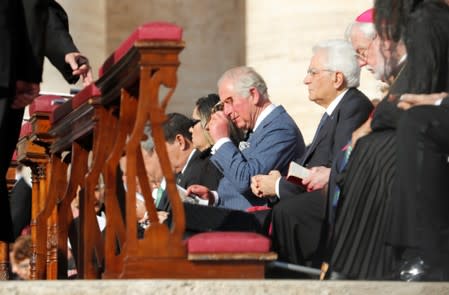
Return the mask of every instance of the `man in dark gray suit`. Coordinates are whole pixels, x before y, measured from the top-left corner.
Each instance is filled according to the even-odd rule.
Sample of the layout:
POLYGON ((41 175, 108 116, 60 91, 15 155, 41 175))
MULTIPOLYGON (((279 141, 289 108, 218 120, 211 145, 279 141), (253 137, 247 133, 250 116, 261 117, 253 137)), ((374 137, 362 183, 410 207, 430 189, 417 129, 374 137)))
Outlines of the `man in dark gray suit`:
POLYGON ((275 106, 269 99, 266 83, 259 74, 249 67, 239 67, 228 70, 223 74, 218 83, 218 91, 223 110, 214 113, 208 126, 211 135, 215 143, 213 147, 211 160, 224 175, 216 192, 212 192, 203 186, 190 186, 188 192, 209 200, 209 204, 220 207, 241 210, 245 210, 252 206, 265 205, 268 201, 256 197, 251 191, 250 185, 252 176, 275 169, 286 172, 290 161, 302 155, 304 151, 304 144, 302 136, 295 123, 282 106, 275 106), (237 127, 246 130, 249 134, 247 141, 243 142, 237 148, 231 141, 228 120, 232 120, 237 127))
MULTIPOLYGON (((9 210, 8 195, 5 178, 19 134, 23 117, 24 107, 33 101, 39 94, 39 84, 42 80, 43 60, 46 54, 62 73, 61 67, 66 63, 70 64, 72 72, 65 75, 66 79, 73 75, 81 75, 90 83, 91 75, 85 58, 80 63, 79 54, 72 42, 71 38, 67 38, 68 32, 68 25, 62 17, 65 13, 59 11, 60 7, 54 0, 1 0, 0 5, 0 62, 0 195, 0 222, 2 226, 0 232, 0 241, 12 241, 11 218, 9 210), (64 57, 61 63, 61 56, 64 57)), ((72 84, 76 81, 71 79, 72 84)))
POLYGON ((314 55, 311 60, 304 82, 308 87, 310 100, 325 108, 325 112, 316 132, 313 140, 302 157, 296 161, 309 169, 309 176, 302 180, 302 186, 294 184, 281 177, 281 173, 273 171, 268 175, 259 175, 254 177, 252 183, 253 192, 261 197, 268 196, 277 196, 281 201, 275 205, 273 213, 273 238, 274 246, 279 255, 280 260, 301 264, 310 259, 316 254, 321 236, 326 212, 327 192, 326 188, 334 158, 350 139, 353 131, 367 119, 372 109, 372 105, 368 98, 356 88, 359 84, 360 71, 354 50, 348 42, 341 40, 333 40, 320 43, 313 48, 314 55))

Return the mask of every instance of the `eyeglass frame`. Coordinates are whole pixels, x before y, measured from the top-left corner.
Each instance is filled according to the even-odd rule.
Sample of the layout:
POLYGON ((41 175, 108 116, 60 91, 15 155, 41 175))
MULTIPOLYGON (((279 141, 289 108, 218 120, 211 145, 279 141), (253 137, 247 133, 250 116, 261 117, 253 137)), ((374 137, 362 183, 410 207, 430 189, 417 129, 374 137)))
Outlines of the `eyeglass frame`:
MULTIPOLYGON (((222 101, 221 100, 214 105, 211 110, 211 112, 212 114, 217 112, 219 111, 223 111, 224 109, 225 104, 229 104, 232 105, 234 100, 235 99, 231 96, 228 97, 222 101)), ((250 87, 248 90, 249 94, 245 97, 247 98, 252 95, 252 91, 253 91, 257 88, 255 87, 250 87)))
POLYGON ((309 76, 314 77, 319 74, 319 73, 324 71, 327 72, 336 72, 336 71, 328 69, 322 69, 309 68, 306 72, 306 76, 309 76))
POLYGON ((374 41, 377 37, 377 33, 376 36, 370 40, 368 46, 355 49, 356 57, 358 59, 364 62, 366 62, 368 58, 367 53, 370 49, 374 41))
POLYGON ((224 109, 224 102, 220 101, 218 102, 211 108, 211 112, 212 114, 217 112, 219 111, 223 111, 224 109))

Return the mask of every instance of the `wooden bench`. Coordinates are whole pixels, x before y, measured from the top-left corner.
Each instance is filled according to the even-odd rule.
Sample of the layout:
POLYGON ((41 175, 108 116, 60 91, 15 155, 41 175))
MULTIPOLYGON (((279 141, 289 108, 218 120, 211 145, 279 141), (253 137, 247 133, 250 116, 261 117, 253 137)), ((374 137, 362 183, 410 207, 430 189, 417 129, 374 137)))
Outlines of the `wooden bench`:
MULTIPOLYGON (((74 198, 76 188, 80 187, 83 193, 80 197, 80 220, 77 264, 79 277, 87 279, 106 278, 263 278, 265 260, 273 260, 276 255, 269 252, 269 240, 263 236, 234 233, 234 243, 241 245, 233 251, 219 251, 212 249, 204 249, 198 252, 192 251, 192 246, 203 236, 195 237, 187 241, 183 240, 185 225, 184 209, 178 194, 166 151, 162 125, 165 120, 165 111, 177 84, 177 69, 179 65, 179 54, 184 47, 181 28, 172 24, 159 22, 146 24, 138 28, 106 61, 100 71, 101 76, 95 84, 83 90, 70 101, 55 111, 52 129, 48 132, 55 138, 49 150, 53 156, 70 149, 72 154, 71 176, 64 190, 65 194, 60 200, 65 202, 74 198), (168 228, 165 224, 159 224, 156 209, 153 202, 140 148, 144 127, 147 123, 151 124, 154 141, 167 183, 167 189, 172 207, 172 227, 168 228), (104 234, 100 233, 93 208, 94 190, 101 174, 105 178, 105 203, 107 224, 104 234), (150 225, 146 230, 142 239, 138 239, 135 196, 137 179, 141 187, 149 217, 150 225), (127 157, 127 187, 124 210, 118 197, 117 169, 120 157, 125 153, 127 157), (252 236, 253 246, 259 242, 264 245, 263 250, 256 247, 258 251, 247 247, 252 236), (88 153, 92 153, 92 162, 88 163, 88 153), (165 93, 162 98, 159 93, 165 93)), ((63 243, 68 233, 59 230, 59 252, 66 253, 63 243)), ((67 215, 67 207, 60 204, 58 211, 60 227, 66 228, 67 224, 62 225, 62 215, 67 215)), ((49 195, 62 189, 50 183, 49 195)), ((215 240, 224 234, 215 234, 215 240)))

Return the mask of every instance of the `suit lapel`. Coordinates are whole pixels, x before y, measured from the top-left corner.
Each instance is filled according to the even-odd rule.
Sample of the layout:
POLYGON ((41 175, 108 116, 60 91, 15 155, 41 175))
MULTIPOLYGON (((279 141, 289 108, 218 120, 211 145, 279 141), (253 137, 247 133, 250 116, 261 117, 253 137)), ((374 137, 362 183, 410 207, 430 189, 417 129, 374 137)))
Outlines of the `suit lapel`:
POLYGON ((247 142, 252 143, 257 142, 257 141, 261 134, 265 134, 262 130, 268 126, 275 119, 282 113, 286 110, 280 105, 273 109, 273 111, 263 120, 255 131, 251 133, 247 141, 247 142))
POLYGON ((187 176, 191 176, 195 171, 194 170, 197 163, 197 159, 199 158, 200 154, 200 153, 197 149, 187 164, 187 166, 183 173, 182 172, 177 175, 177 184, 185 188, 185 187, 189 181, 189 179, 185 177, 187 176))
POLYGON ((326 122, 319 131, 316 140, 310 145, 305 154, 301 162, 303 166, 314 152, 318 145, 324 138, 330 134, 333 136, 332 134, 339 120, 339 114, 342 107, 348 100, 354 92, 354 88, 350 88, 345 94, 334 110, 331 115, 326 122))

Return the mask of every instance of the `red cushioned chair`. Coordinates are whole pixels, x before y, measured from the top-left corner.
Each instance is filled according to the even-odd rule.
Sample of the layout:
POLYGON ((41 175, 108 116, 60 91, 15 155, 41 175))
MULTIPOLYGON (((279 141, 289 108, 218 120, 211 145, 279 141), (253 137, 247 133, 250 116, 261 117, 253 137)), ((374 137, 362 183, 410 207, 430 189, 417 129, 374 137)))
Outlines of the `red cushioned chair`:
POLYGON ((250 260, 254 259, 261 260, 272 260, 276 258, 276 254, 270 251, 271 240, 264 236, 251 232, 204 232, 191 237, 187 240, 188 260, 250 260))

